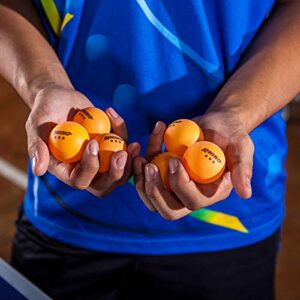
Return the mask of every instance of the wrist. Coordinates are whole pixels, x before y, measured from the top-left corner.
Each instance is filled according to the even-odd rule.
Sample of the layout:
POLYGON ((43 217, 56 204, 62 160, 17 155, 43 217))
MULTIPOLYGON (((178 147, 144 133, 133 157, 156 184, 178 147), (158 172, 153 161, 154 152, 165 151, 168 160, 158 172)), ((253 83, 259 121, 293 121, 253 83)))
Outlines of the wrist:
POLYGON ((45 67, 43 65, 42 71, 32 75, 30 78, 20 76, 16 81, 16 88, 21 97, 22 97, 31 109, 36 98, 39 93, 48 88, 59 87, 73 90, 73 87, 65 71, 60 64, 50 64, 45 67))
POLYGON ((208 109, 206 113, 216 113, 222 115, 226 115, 233 118, 238 119, 245 131, 249 133, 260 124, 259 117, 263 112, 258 113, 254 113, 253 108, 254 107, 250 107, 250 101, 248 105, 246 101, 241 101, 241 97, 231 95, 224 98, 217 97, 208 109))

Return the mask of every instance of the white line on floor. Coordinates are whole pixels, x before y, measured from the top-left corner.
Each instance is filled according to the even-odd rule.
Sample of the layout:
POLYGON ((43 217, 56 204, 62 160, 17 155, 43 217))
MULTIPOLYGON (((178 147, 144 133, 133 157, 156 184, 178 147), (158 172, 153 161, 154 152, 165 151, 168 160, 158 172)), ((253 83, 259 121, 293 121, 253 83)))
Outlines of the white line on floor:
POLYGON ((26 190, 27 184, 27 177, 26 173, 19 169, 14 166, 6 161, 0 158, 0 175, 12 183, 24 190, 26 190))

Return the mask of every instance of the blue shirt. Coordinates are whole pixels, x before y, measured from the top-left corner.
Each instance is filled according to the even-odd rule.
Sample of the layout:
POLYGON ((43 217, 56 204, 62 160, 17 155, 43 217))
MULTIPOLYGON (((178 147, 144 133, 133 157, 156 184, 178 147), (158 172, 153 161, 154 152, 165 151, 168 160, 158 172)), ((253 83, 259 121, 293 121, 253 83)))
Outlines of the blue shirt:
MULTIPOLYGON (((111 105, 122 115, 128 125, 130 141, 140 142, 144 151, 149 134, 156 121, 161 120, 167 123, 179 118, 190 118, 203 114, 211 103, 226 80, 236 67, 243 53, 273 8, 275 0, 160 0, 106 0, 98 1, 36 0, 35 3, 51 42, 76 89, 82 92, 98 107, 104 109, 111 105)), ((29 180, 25 203, 25 214, 38 229, 54 239, 79 247, 101 251, 143 254, 173 254, 223 250, 251 244, 266 238, 280 226, 284 215, 285 178, 284 163, 287 149, 285 131, 285 123, 279 112, 252 131, 251 137, 255 145, 253 184, 253 197, 249 200, 243 200, 233 191, 227 199, 176 221, 165 221, 159 214, 148 211, 139 198, 133 185, 130 181, 102 200, 85 191, 76 190, 66 185, 48 173, 42 177, 35 177, 29 168, 29 180)))

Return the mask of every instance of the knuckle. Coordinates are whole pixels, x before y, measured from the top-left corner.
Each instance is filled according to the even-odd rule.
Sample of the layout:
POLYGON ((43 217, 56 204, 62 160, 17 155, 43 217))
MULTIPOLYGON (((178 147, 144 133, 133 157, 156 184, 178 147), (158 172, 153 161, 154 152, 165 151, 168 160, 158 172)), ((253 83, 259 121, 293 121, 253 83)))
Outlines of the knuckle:
POLYGON ((70 182, 69 182, 72 187, 75 188, 79 190, 84 190, 89 186, 86 183, 81 180, 79 180, 76 178, 72 179, 74 178, 70 179, 70 182))
POLYGON ((148 147, 150 149, 154 152, 155 152, 155 156, 156 155, 161 153, 161 147, 159 143, 156 142, 158 141, 153 140, 149 142, 148 147))
POLYGON ((129 180, 128 176, 123 176, 117 183, 118 186, 121 186, 127 183, 129 180))
POLYGON ((111 172, 113 173, 109 173, 108 178, 109 176, 109 181, 112 183, 116 183, 122 178, 122 174, 119 174, 119 172, 111 172))
POLYGON ((85 163, 83 160, 76 166, 76 170, 77 176, 80 175, 82 176, 84 173, 84 176, 92 176, 92 175, 97 173, 99 169, 99 166, 95 164, 89 162, 85 163))
POLYGON ((115 121, 115 125, 118 127, 124 127, 125 129, 126 124, 125 126, 125 121, 119 116, 115 121))
POLYGON ((28 118, 25 123, 25 128, 27 133, 28 132, 30 128, 32 123, 30 118, 28 118))
POLYGON ((225 188, 224 189, 220 194, 217 199, 216 198, 214 202, 217 202, 222 201, 226 199, 227 199, 230 194, 232 190, 232 186, 227 186, 229 187, 225 188))
POLYGON ((245 135, 241 140, 241 146, 246 147, 248 147, 246 148, 252 151, 254 151, 254 144, 252 140, 249 135, 245 135))
POLYGON ((230 191, 226 191, 221 195, 220 195, 219 199, 216 200, 218 201, 222 201, 226 199, 227 199, 230 194, 231 190, 230 191))
POLYGON ((252 140, 248 134, 246 134, 242 136, 241 137, 238 142, 237 145, 238 143, 239 148, 243 148, 245 147, 250 150, 254 150, 254 144, 252 140))
POLYGON ((154 200, 158 198, 159 196, 159 192, 156 190, 158 189, 152 188, 147 191, 147 196, 152 200, 154 200))
POLYGON ((89 164, 88 167, 89 172, 93 174, 96 174, 97 173, 99 169, 99 165, 94 163, 93 164, 89 164))
POLYGON ((106 197, 105 196, 105 192, 103 191, 96 191, 98 192, 93 192, 92 194, 97 197, 100 198, 106 197))
POLYGON ((156 210, 153 206, 149 204, 147 205, 145 204, 149 211, 154 212, 156 212, 156 210))
POLYGON ((101 189, 89 188, 88 191, 93 195, 96 197, 101 198, 105 196, 105 191, 101 189))
POLYGON ((29 117, 25 123, 25 130, 28 136, 32 131, 34 126, 34 125, 31 118, 29 117))
POLYGON ((182 184, 178 177, 179 176, 171 176, 169 181, 170 183, 170 185, 172 189, 173 190, 175 191, 182 190, 182 184))
POLYGON ((85 190, 87 187, 88 186, 81 183, 76 183, 73 187, 79 190, 85 190))
POLYGON ((153 201, 154 199, 155 201, 156 197, 154 193, 152 192, 146 192, 147 195, 149 199, 153 201))
POLYGON ((251 161, 248 166, 249 167, 245 168, 245 173, 246 175, 249 179, 252 178, 253 172, 253 161, 251 161))
POLYGON ((143 182, 140 180, 135 179, 135 186, 137 191, 143 191, 144 190, 143 186, 144 188, 143 182))
POLYGON ((121 126, 125 126, 125 122, 123 118, 120 116, 119 117, 117 120, 117 124, 121 126))
POLYGON ((176 215, 171 212, 162 212, 161 215, 165 220, 172 221, 176 220, 176 215))
POLYGON ((169 211, 167 212, 162 212, 161 215, 165 220, 171 221, 175 221, 181 218, 182 217, 181 214, 177 213, 178 212, 169 211))
POLYGON ((197 201, 188 199, 188 200, 185 201, 184 204, 186 208, 192 211, 198 210, 204 207, 205 207, 204 203, 201 202, 203 201, 197 201))
POLYGON ((226 190, 226 194, 225 192, 224 197, 223 196, 221 200, 224 200, 228 198, 231 193, 232 189, 231 187, 227 192, 226 190))
POLYGON ((144 195, 140 195, 140 197, 143 203, 146 207, 146 208, 152 212, 155 212, 156 210, 149 199, 144 195))
POLYGON ((31 157, 34 153, 33 154, 34 150, 35 144, 31 142, 29 142, 27 146, 29 156, 31 157))
POLYGON ((252 140, 250 138, 249 149, 251 150, 252 154, 254 154, 255 148, 255 146, 252 140))
POLYGON ((87 185, 80 183, 75 183, 77 184, 73 185, 73 187, 79 190, 85 190, 87 187, 87 185))
POLYGON ((149 201, 151 199, 148 199, 148 198, 144 193, 143 191, 137 190, 137 192, 141 200, 145 203, 149 201))

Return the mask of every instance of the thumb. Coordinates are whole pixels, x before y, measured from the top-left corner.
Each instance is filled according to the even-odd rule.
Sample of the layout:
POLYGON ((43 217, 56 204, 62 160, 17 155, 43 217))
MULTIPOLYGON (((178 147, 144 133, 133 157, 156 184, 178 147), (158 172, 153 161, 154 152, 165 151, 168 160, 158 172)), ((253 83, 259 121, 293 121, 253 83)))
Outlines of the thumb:
POLYGON ((27 126, 27 124, 26 123, 26 128, 28 140, 28 150, 29 156, 32 162, 32 170, 35 176, 41 176, 45 174, 48 168, 49 162, 49 151, 46 142, 39 136, 37 127, 32 126, 27 126))
POLYGON ((253 164, 254 146, 249 136, 244 136, 239 139, 239 142, 233 144, 228 147, 227 151, 228 165, 231 172, 231 178, 233 186, 238 195, 243 198, 246 199, 250 198, 252 194, 251 181, 252 174, 253 168, 253 164))

